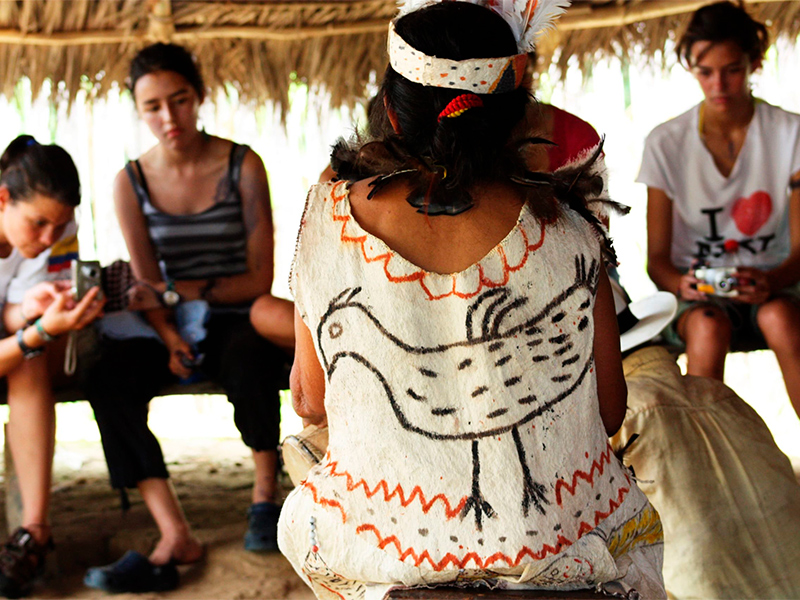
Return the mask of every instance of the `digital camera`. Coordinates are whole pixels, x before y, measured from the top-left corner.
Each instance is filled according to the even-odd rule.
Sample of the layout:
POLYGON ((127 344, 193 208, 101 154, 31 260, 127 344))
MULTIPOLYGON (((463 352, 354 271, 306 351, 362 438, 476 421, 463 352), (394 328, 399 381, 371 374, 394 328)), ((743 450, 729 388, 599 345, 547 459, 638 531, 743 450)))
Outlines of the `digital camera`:
POLYGON ((738 279, 736 275, 737 269, 734 267, 706 267, 702 266, 695 269, 694 276, 702 281, 696 285, 698 291, 706 294, 725 297, 736 297, 738 294, 738 279))
POLYGON ((90 261, 72 260, 71 267, 72 293, 75 300, 80 300, 92 287, 100 287, 101 289, 97 299, 102 299, 103 295, 102 288, 102 271, 99 261, 90 261))

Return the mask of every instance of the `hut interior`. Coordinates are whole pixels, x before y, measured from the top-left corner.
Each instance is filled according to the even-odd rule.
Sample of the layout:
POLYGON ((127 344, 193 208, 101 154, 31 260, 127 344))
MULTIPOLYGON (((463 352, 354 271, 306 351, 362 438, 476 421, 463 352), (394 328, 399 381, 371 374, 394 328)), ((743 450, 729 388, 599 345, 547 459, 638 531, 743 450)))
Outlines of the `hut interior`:
MULTIPOLYGON (((283 296, 306 190, 326 165, 328 146, 340 135, 346 135, 386 64, 386 27, 397 11, 396 0, 0 0, 0 148, 22 131, 62 144, 75 157, 85 189, 81 218, 81 252, 108 262, 125 254, 110 198, 113 177, 128 158, 136 157, 152 140, 135 116, 124 91, 129 59, 145 44, 169 40, 187 46, 198 56, 211 99, 201 109, 201 120, 210 131, 251 145, 262 157, 269 173, 276 232, 276 291, 283 296)), ((623 282, 636 299, 654 289, 644 272, 644 191, 634 183, 644 136, 654 126, 699 101, 695 82, 681 69, 672 69, 668 84, 662 75, 677 62, 671 49, 693 10, 714 0, 576 0, 538 44, 539 96, 580 115, 607 135, 606 149, 613 197, 634 207, 630 215, 611 226, 623 263, 623 282)), ((77 463, 70 481, 57 482, 56 507, 64 523, 75 523, 76 539, 88 539, 86 547, 73 545, 76 565, 98 560, 93 531, 76 484, 90 466, 106 477, 90 407, 86 402, 59 406, 59 443, 93 442, 88 459, 62 451, 61 463, 77 463)), ((786 396, 774 356, 761 352, 734 356, 728 364, 729 385, 748 401, 767 399, 769 404, 753 405, 768 424, 781 448, 800 465, 800 425, 786 396)), ((183 435, 237 437, 228 404, 220 397, 154 403, 150 423, 170 448, 196 448, 183 435), (186 426, 184 433, 174 434, 177 420, 186 426)), ((208 535, 217 564, 207 577, 191 576, 185 597, 232 597, 232 577, 270 582, 261 562, 241 560, 239 514, 224 523, 232 541, 227 546, 208 535), (220 548, 232 549, 220 563, 220 548)), ((214 444, 217 462, 193 466, 198 476, 178 488, 189 512, 215 528, 220 515, 234 512, 199 504, 197 490, 223 472, 232 473, 218 496, 238 495, 244 507, 249 474, 242 466, 243 445, 214 444)), ((793 0, 743 0, 749 11, 789 48, 800 36, 800 2, 793 0)), ((800 113, 800 89, 780 85, 779 74, 800 72, 800 52, 774 58, 756 92, 788 109, 800 113)), ((133 537, 110 537, 117 509, 103 479, 91 480, 92 500, 103 499, 103 536, 111 550, 126 550, 133 537)), ((281 597, 303 600, 310 597, 301 584, 293 588, 240 589, 238 597, 281 597)), ((79 574, 46 597, 94 597, 82 591, 79 574)), ((287 405, 283 413, 283 433, 295 433, 300 426, 287 405)), ((133 512, 124 535, 150 525, 141 512, 133 512)), ((291 578, 287 565, 275 565, 274 572, 291 578)), ((191 470, 187 464, 169 463, 173 471, 191 470)), ((153 539, 138 540, 142 552, 153 539)))
MULTIPOLYGON (((15 84, 22 76, 30 79, 35 95, 47 80, 60 84, 49 87, 55 99, 71 101, 82 88, 102 97, 115 85, 124 85, 128 60, 141 46, 154 41, 172 41, 188 46, 202 58, 205 80, 212 89, 232 86, 241 97, 256 102, 272 101, 285 108, 291 83, 297 77, 314 89, 325 90, 330 105, 353 104, 364 97, 366 84, 385 67, 386 25, 396 12, 395 0, 202 0, 0 0, 0 88, 7 97, 13 94, 15 84)), ((546 69, 552 59, 564 71, 573 56, 582 68, 603 56, 635 57, 667 61, 663 49, 679 33, 690 13, 711 0, 578 0, 560 18, 557 26, 539 43, 540 69, 546 69)), ((773 34, 794 39, 800 32, 800 3, 788 0, 744 0, 755 17, 768 24, 773 34)))
MULTIPOLYGON (((125 254, 110 200, 111 180, 124 161, 145 149, 152 140, 137 121, 124 92, 128 61, 139 48, 155 41, 171 41, 188 46, 198 57, 212 101, 203 107, 202 120, 211 131, 251 144, 263 158, 269 171, 276 225, 276 293, 287 295, 286 281, 304 193, 325 165, 327 149, 338 135, 347 134, 386 63, 386 25, 398 10, 395 0, 0 0, 0 109, 3 137, 10 139, 23 130, 62 144, 74 155, 84 182, 85 198, 81 219, 81 249, 106 262, 125 254)), ((577 0, 538 43, 538 96, 577 112, 606 134, 612 196, 634 207, 630 216, 611 226, 626 260, 621 267, 625 284, 636 297, 653 290, 644 272, 642 191, 633 185, 643 137, 651 127, 674 115, 655 108, 653 98, 673 97, 677 106, 692 105, 678 98, 696 92, 695 86, 676 83, 686 72, 673 68, 668 86, 657 79, 677 62, 671 49, 693 10, 714 0, 577 0), (608 100, 622 90, 621 111, 608 111, 608 100), (631 106, 631 78, 646 73, 650 79, 642 79, 631 106), (602 70, 606 76, 592 93, 591 77, 602 70)), ((742 0, 751 14, 768 25, 772 36, 791 48, 800 33, 800 2, 787 0, 742 0)), ((783 437, 790 454, 800 455, 800 425, 781 416, 790 408, 780 384, 774 387, 781 406, 766 422, 792 428, 783 437)), ((779 86, 773 72, 770 91, 780 88, 783 98, 773 99, 769 90, 763 96, 792 110, 800 110, 800 98, 791 86, 779 86)), ((746 380, 730 383, 746 398, 750 395, 746 380)), ((732 376, 750 370, 728 369, 732 376)))

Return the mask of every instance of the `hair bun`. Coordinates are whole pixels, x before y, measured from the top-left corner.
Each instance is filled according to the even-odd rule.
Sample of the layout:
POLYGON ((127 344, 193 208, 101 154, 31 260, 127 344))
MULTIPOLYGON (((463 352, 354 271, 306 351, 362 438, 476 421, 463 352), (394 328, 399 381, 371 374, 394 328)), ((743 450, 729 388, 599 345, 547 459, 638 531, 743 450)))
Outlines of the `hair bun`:
POLYGON ((29 147, 38 144, 38 143, 32 135, 23 134, 14 139, 9 145, 0 157, 0 171, 3 171, 12 165, 27 151, 29 147))

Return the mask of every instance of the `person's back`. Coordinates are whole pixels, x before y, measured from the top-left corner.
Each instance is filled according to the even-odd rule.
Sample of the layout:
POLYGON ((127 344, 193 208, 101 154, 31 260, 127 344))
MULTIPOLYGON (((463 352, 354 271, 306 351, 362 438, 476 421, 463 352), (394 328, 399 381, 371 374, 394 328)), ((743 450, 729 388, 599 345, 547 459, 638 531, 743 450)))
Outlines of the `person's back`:
POLYGON ((362 181, 353 185, 350 195, 353 216, 365 230, 384 240, 394 251, 425 270, 437 273, 454 273, 465 269, 485 256, 506 236, 518 220, 523 200, 517 190, 501 182, 485 185, 473 195, 475 202, 473 208, 449 219, 433 218, 412 209, 406 201, 407 191, 405 186, 394 186, 376 200, 368 200, 369 181, 362 181))
POLYGON ((664 576, 668 591, 674 598, 796 598, 800 596, 800 574, 796 567, 800 552, 796 533, 800 524, 800 489, 789 460, 777 447, 767 427, 755 411, 723 383, 709 378, 683 375, 667 350, 658 346, 639 349, 623 360, 629 392, 629 410, 622 428, 614 442, 623 448, 637 435, 624 457, 634 469, 643 490, 660 511, 665 531, 664 576))
POLYGON ((625 399, 613 306, 603 264, 602 232, 582 198, 591 177, 579 170, 565 175, 573 187, 549 175, 527 173, 521 156, 506 148, 511 132, 526 111, 527 95, 512 82, 504 93, 492 93, 488 75, 477 93, 421 86, 408 79, 408 64, 422 51, 446 59, 457 73, 479 68, 517 50, 510 28, 493 12, 466 2, 447 2, 406 14, 390 30, 390 66, 381 89, 388 119, 374 141, 355 148, 341 143, 331 161, 341 181, 315 186, 307 197, 291 278, 296 304, 297 349, 292 378, 293 401, 299 414, 310 421, 328 420, 329 442, 326 456, 284 503, 279 531, 279 547, 320 597, 330 592, 354 599, 385 590, 386 586, 481 582, 500 587, 573 589, 618 580, 652 598, 664 595, 660 575, 661 529, 658 517, 609 448, 606 434, 620 426, 625 399), (443 42, 441 32, 449 29, 453 39, 443 42))

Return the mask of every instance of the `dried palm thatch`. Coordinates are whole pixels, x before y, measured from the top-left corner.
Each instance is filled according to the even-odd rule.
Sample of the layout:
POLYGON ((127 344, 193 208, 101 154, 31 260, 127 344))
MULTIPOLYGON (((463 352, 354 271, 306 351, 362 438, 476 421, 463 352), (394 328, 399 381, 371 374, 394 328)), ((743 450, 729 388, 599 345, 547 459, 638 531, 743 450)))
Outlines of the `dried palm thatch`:
MULTIPOLYGON (((571 59, 576 59, 581 68, 595 60, 599 55, 625 58, 634 63, 657 60, 664 67, 677 58, 663 52, 668 43, 677 41, 695 10, 716 0, 649 0, 593 2, 576 2, 559 22, 558 27, 543 44, 543 63, 547 65, 558 48, 557 65, 563 73, 571 59)), ((756 19, 766 24, 773 40, 779 37, 796 40, 800 32, 800 2, 775 0, 744 0, 748 12, 756 19)))
MULTIPOLYGON (((292 80, 300 79, 327 96, 332 105, 351 104, 363 96, 370 77, 386 68, 385 27, 396 11, 394 0, 313 0, 295 1, 261 0, 0 0, 0 92, 10 97, 20 77, 29 77, 35 95, 48 80, 56 84, 50 87, 53 100, 71 102, 81 89, 101 97, 116 85, 124 85, 128 62, 137 49, 154 41, 172 41, 186 45, 199 57, 206 83, 211 90, 234 88, 244 101, 272 101, 285 109, 292 80)), ((559 28, 541 44, 543 67, 557 54, 562 69, 573 55, 583 64, 604 54, 629 55, 634 48, 645 58, 658 57, 667 40, 674 39, 685 23, 689 13, 710 0, 594 0, 576 2, 559 22, 559 28)), ((774 33, 796 38, 800 29, 800 2, 779 0, 746 0, 756 17, 769 23, 774 33)))

